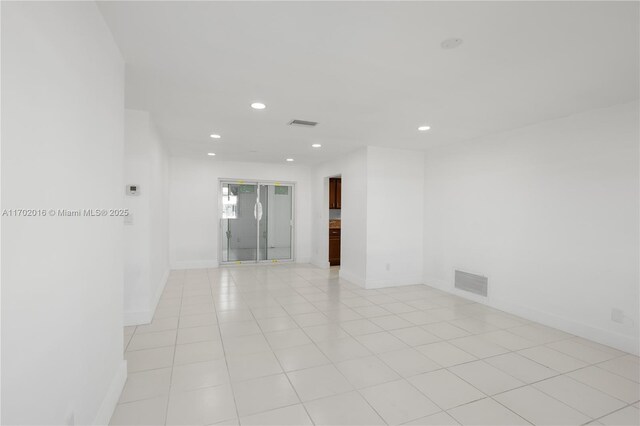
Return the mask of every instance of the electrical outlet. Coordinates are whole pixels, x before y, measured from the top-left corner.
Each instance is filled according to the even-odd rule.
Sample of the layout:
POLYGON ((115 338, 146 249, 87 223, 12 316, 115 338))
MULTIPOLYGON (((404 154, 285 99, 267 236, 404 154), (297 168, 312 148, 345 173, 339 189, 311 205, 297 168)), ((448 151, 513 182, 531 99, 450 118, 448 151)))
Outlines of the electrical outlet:
POLYGON ((390 271, 391 265, 388 263, 386 263, 386 271, 390 271))
POLYGON ((624 312, 620 309, 616 308, 612 308, 611 313, 611 320, 618 323, 623 323, 624 321, 625 316, 624 312))

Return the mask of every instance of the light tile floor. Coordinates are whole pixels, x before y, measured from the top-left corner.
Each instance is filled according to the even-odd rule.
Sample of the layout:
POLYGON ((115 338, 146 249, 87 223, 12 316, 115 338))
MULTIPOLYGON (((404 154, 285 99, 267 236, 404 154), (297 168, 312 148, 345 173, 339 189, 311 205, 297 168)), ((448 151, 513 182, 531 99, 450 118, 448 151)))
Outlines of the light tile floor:
POLYGON ((561 425, 639 425, 639 360, 635 356, 421 285, 367 291, 337 278, 338 269, 323 270, 306 265, 283 265, 172 271, 151 325, 125 328, 124 343, 129 375, 111 424, 133 424, 334 425, 413 424, 513 425, 518 424, 561 425))
MULTIPOLYGON (((244 248, 232 248, 228 251, 225 244, 223 244, 222 254, 222 258, 225 262, 244 261, 255 261, 257 256, 256 249, 244 248)), ((260 253, 260 260, 272 260, 291 259, 291 247, 270 247, 266 249, 261 248, 260 253)), ((255 244, 255 237, 254 242, 255 244)))

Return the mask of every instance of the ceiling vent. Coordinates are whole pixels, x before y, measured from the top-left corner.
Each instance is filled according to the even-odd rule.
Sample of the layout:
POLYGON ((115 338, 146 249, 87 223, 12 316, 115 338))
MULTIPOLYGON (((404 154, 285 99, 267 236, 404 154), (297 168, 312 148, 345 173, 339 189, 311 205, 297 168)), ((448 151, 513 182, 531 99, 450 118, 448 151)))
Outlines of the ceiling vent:
POLYGON ((290 120, 289 125, 303 126, 308 127, 314 127, 318 124, 317 122, 302 120, 295 119, 291 121, 290 120))

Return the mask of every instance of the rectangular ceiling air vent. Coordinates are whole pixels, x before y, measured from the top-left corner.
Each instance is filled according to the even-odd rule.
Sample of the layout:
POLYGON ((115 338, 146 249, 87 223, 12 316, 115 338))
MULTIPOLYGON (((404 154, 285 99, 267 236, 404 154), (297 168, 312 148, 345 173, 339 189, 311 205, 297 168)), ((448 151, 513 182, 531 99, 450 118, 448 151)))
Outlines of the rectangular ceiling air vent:
POLYGON ((455 270, 455 281, 454 286, 461 290, 466 291, 482 296, 486 297, 488 290, 488 278, 483 276, 473 274, 459 270, 455 270))
POLYGON ((289 125, 305 126, 309 127, 313 127, 317 125, 318 124, 317 122, 302 120, 295 119, 290 122, 289 121, 289 125))

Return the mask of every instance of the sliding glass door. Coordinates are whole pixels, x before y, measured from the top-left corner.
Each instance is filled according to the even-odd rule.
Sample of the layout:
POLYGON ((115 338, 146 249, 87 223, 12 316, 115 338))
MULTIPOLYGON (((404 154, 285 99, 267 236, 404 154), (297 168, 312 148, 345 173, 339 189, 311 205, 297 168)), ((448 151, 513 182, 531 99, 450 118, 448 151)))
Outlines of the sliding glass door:
POLYGON ((293 184, 270 183, 239 181, 222 181, 220 194, 221 220, 220 245, 221 263, 246 263, 288 261, 293 259, 293 219, 294 203, 293 184))

